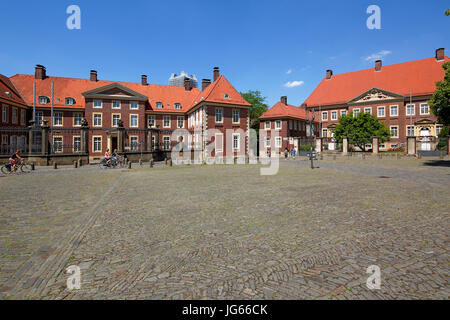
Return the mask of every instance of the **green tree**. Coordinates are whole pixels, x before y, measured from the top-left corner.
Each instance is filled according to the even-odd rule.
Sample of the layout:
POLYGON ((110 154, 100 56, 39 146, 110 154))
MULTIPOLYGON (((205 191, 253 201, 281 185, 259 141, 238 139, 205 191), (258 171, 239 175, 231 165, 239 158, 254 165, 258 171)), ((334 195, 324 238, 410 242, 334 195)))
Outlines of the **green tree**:
POLYGON ((438 136, 439 138, 439 142, 437 146, 437 149, 440 150, 445 150, 447 147, 447 138, 450 134, 450 132, 449 127, 443 127, 440 132, 438 136))
POLYGON ((445 72, 444 80, 436 82, 436 89, 432 97, 428 102, 430 106, 432 113, 438 117, 438 122, 445 125, 450 125, 450 61, 443 64, 442 67, 444 68, 445 72))
POLYGON ((446 17, 447 16, 450 16, 450 9, 447 9, 445 12, 446 17))
POLYGON ((268 110, 268 106, 265 102, 266 98, 262 96, 260 91, 256 90, 255 92, 251 90, 245 93, 240 93, 243 98, 249 103, 251 104, 250 111, 250 127, 254 129, 259 133, 259 122, 260 124, 259 118, 262 114, 268 110))
POLYGON ((351 112, 349 115, 343 116, 339 119, 339 123, 334 132, 334 136, 338 142, 341 142, 344 137, 348 138, 349 143, 358 147, 364 151, 366 150, 365 145, 372 143, 372 139, 374 136, 379 137, 379 142, 384 142, 390 139, 391 134, 387 126, 369 113, 359 113, 355 118, 351 112))

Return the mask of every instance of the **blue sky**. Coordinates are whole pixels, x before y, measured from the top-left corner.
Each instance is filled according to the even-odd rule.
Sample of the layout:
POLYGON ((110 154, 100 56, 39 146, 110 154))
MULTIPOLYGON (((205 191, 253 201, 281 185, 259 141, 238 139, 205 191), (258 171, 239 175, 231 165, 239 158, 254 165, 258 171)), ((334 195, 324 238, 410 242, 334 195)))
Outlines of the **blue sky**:
POLYGON ((439 0, 427 1, 359 1, 241 0, 101 1, 20 1, 3 3, 0 12, 0 26, 3 31, 0 55, 0 73, 9 76, 19 73, 33 73, 35 63, 47 66, 47 75, 88 78, 90 69, 98 70, 100 79, 139 82, 141 74, 148 74, 150 83, 167 84, 170 73, 178 73, 182 70, 196 74, 197 79, 212 78, 212 68, 217 65, 238 91, 261 90, 270 106, 278 101, 280 96, 287 95, 289 104, 300 105, 314 89, 324 76, 326 69, 333 69, 335 74, 373 67, 373 58, 380 56, 384 65, 434 56, 435 48, 446 47, 446 55, 450 55, 450 17, 444 17, 444 11, 450 7, 448 1, 439 0), (76 3, 81 9, 81 30, 69 30, 66 26, 66 7, 76 3), (381 8, 381 30, 370 30, 366 27, 367 7, 373 4, 381 8), (288 82, 299 85, 286 88, 288 82))

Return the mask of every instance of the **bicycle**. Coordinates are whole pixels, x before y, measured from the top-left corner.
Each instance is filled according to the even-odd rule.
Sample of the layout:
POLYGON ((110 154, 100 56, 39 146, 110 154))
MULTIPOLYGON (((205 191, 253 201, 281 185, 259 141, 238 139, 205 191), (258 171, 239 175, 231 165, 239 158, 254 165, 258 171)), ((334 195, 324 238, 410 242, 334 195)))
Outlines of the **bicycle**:
POLYGON ((125 166, 124 156, 119 156, 118 155, 117 160, 112 157, 108 160, 110 160, 109 162, 104 158, 100 161, 99 166, 101 169, 114 168, 124 168, 125 166))
POLYGON ((9 161, 4 164, 1 168, 1 172, 6 175, 6 174, 19 173, 27 173, 31 172, 31 168, 28 164, 27 165, 23 159, 20 159, 17 163, 14 171, 12 170, 13 164, 9 161))

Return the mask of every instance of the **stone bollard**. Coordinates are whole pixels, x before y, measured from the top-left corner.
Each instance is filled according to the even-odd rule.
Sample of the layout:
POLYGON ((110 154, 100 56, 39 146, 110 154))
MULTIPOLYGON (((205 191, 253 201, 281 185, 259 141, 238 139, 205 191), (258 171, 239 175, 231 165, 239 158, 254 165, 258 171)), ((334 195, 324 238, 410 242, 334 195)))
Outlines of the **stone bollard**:
POLYGON ((321 152, 320 156, 320 160, 323 160, 323 154, 321 152))
POLYGON ((150 160, 149 164, 150 168, 153 168, 153 163, 154 165, 153 160, 150 160))
POLYGON ((421 153, 418 153, 417 156, 418 159, 421 159, 422 157, 421 153))
POLYGON ((131 169, 132 162, 130 161, 127 162, 128 168, 129 169, 131 169))
POLYGON ((73 163, 74 168, 77 168, 78 167, 78 163, 79 162, 75 161, 73 163))
POLYGON ((53 162, 53 168, 56 169, 57 169, 57 163, 55 162, 53 162))
POLYGON ((35 168, 35 164, 33 161, 31 164, 31 170, 33 170, 34 172, 35 168))
POLYGON ((362 157, 363 161, 365 158, 365 154, 363 152, 362 157))
POLYGON ((78 159, 78 167, 82 167, 83 163, 82 165, 82 160, 80 159, 78 159))
POLYGON ((139 161, 139 166, 142 166, 143 160, 141 158, 139 161))
POLYGON ((165 165, 169 164, 168 163, 168 159, 166 157, 165 159, 165 165))
POLYGON ((444 153, 442 150, 440 153, 440 160, 443 160, 444 158, 444 153))
POLYGON ((249 164, 249 158, 247 155, 245 158, 245 164, 249 164))
POLYGON ((378 159, 382 159, 382 154, 378 154, 378 159))
MULTIPOLYGON (((333 155, 333 160, 336 160, 336 155, 333 155)), ((322 160, 322 159, 321 158, 321 160, 322 160)))
POLYGON ((396 156, 398 160, 399 158, 400 160, 401 156, 398 152, 396 156))
POLYGON ((170 167, 172 167, 172 159, 169 159, 168 162, 170 167))

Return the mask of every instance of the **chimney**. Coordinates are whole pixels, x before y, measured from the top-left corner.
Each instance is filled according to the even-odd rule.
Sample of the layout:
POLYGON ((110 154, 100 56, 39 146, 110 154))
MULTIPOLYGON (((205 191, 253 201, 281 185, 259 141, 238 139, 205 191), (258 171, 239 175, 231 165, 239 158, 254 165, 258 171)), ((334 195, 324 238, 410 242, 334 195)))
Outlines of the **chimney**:
POLYGON ((46 68, 43 66, 38 64, 35 68, 35 79, 38 80, 44 80, 46 77, 46 68))
POLYGON ((190 79, 189 78, 185 78, 184 81, 184 86, 186 91, 190 91, 191 89, 190 83, 190 79))
POLYGON ((220 74, 219 69, 218 67, 214 67, 213 72, 213 81, 216 81, 219 77, 220 74))
POLYGON ((331 79, 332 75, 333 75, 333 71, 331 70, 327 70, 326 73, 326 79, 331 79))
POLYGON ((441 61, 444 60, 445 55, 444 48, 440 48, 436 50, 436 59, 437 61, 441 61))
POLYGON ((96 82, 98 81, 97 76, 97 71, 93 70, 90 70, 90 81, 92 82, 96 82))
POLYGON ((382 65, 382 60, 376 60, 375 63, 375 71, 381 71, 382 65))
POLYGON ((283 104, 287 105, 287 96, 282 96, 281 99, 280 99, 283 104))
POLYGON ((148 85, 147 80, 147 75, 141 75, 141 84, 142 86, 146 86, 148 85))
POLYGON ((211 84, 211 80, 209 79, 202 79, 202 91, 203 91, 211 84))

